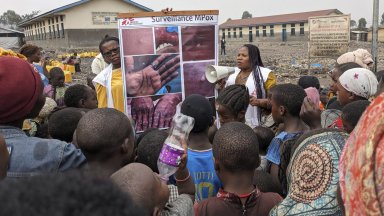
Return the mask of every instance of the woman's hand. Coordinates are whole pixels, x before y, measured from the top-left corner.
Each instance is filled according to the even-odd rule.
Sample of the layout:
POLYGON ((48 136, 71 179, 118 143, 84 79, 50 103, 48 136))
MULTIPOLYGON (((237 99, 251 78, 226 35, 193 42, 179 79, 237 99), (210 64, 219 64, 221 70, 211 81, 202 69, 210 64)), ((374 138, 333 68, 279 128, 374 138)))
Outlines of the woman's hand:
POLYGON ((270 100, 268 99, 259 99, 253 96, 251 96, 250 99, 250 105, 255 106, 257 106, 261 108, 267 109, 271 109, 271 107, 270 100))

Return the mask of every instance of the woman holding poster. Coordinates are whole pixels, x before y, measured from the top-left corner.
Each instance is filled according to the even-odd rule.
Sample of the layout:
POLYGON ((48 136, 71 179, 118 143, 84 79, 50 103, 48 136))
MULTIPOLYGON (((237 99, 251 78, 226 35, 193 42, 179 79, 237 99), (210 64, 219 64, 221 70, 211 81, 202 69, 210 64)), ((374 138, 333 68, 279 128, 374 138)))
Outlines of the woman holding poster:
POLYGON ((276 78, 273 72, 269 69, 264 67, 263 63, 260 56, 260 52, 258 48, 254 45, 250 44, 246 44, 239 49, 237 57, 237 66, 238 68, 235 73, 229 76, 225 86, 236 84, 246 85, 249 91, 250 95, 250 104, 247 109, 245 116, 246 124, 253 128, 261 124, 261 120, 262 108, 266 109, 270 108, 270 104, 267 98, 267 91, 276 84, 276 78))

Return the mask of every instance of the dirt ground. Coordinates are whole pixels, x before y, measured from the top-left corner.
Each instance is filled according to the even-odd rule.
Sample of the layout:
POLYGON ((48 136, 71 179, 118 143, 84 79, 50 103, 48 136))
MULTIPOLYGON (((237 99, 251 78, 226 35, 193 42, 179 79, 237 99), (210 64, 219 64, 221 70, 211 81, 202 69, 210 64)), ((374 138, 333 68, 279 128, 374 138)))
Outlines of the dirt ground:
MULTIPOLYGON (((262 42, 264 43, 253 43, 259 47, 264 65, 268 67, 274 71, 278 78, 278 83, 296 83, 300 76, 309 74, 308 71, 308 53, 307 55, 308 46, 307 42, 290 42, 284 43, 272 42, 268 43, 262 42)), ((330 79, 327 77, 326 72, 331 70, 335 62, 335 59, 321 58, 323 59, 311 59, 311 70, 310 74, 318 77, 322 86, 324 87, 328 87, 330 83, 330 79)), ((238 48, 242 46, 242 43, 238 42, 227 42, 227 48, 226 46, 227 55, 219 55, 219 65, 228 66, 234 66, 236 65, 235 61, 238 48)), ((83 58, 82 61, 81 68, 82 72, 76 73, 73 77, 74 82, 85 84, 87 74, 91 73, 91 68, 92 58, 83 58)), ((367 49, 369 52, 371 49, 371 44, 367 42, 356 42, 352 41, 349 50, 352 51, 361 48, 367 49)), ((384 69, 384 43, 379 43, 379 50, 378 70, 384 69)))

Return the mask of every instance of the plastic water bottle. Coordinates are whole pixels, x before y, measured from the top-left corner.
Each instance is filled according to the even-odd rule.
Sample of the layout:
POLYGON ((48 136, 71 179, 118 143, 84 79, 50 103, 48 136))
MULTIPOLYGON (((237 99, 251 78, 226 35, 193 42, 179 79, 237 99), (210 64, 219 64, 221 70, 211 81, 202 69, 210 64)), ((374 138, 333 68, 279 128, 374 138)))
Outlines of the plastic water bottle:
POLYGON ((157 164, 160 176, 164 181, 168 181, 170 176, 176 172, 181 161, 181 158, 184 153, 184 150, 180 141, 182 139, 187 140, 188 136, 194 125, 194 118, 184 115, 180 113, 176 113, 174 117, 173 116, 172 126, 169 131, 169 135, 166 139, 163 145, 157 164))

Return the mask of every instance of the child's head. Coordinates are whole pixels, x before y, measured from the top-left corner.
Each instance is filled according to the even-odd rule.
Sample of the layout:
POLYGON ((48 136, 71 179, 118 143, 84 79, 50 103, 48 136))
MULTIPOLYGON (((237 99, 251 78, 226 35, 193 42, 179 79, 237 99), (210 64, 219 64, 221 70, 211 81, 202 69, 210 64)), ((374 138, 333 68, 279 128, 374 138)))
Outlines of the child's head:
POLYGON ((50 136, 54 139, 56 139, 67 142, 72 142, 73 138, 73 135, 76 129, 78 123, 87 110, 88 109, 81 109, 75 108, 69 107, 71 108, 65 108, 52 113, 49 118, 48 125, 48 132, 50 136))
POLYGON ((212 108, 210 102, 206 98, 202 96, 197 94, 193 94, 186 97, 181 106, 181 113, 183 114, 194 118, 194 125, 192 131, 191 129, 191 133, 196 133, 207 132, 208 128, 213 124, 213 113, 212 108))
POLYGON ((260 162, 259 152, 258 139, 256 135, 251 128, 243 123, 237 122, 231 122, 223 125, 217 132, 213 142, 213 152, 215 168, 216 172, 220 178, 224 183, 226 179, 222 179, 222 173, 226 173, 230 175, 234 175, 240 173, 249 173, 253 177, 254 170, 259 166, 260 162))
POLYGON ((84 115, 79 122, 76 131, 76 142, 86 157, 89 164, 97 164, 100 166, 111 166, 109 171, 114 172, 126 164, 132 161, 134 149, 134 131, 131 122, 125 114, 113 108, 102 108, 98 109, 93 109, 84 115))
POLYGON ((157 161, 159 157, 163 144, 168 135, 165 131, 154 129, 149 132, 142 138, 138 144, 137 151, 137 157, 136 162, 144 164, 150 168, 151 168, 153 172, 159 173, 157 165, 157 161))
POLYGON ((216 107, 219 117, 221 124, 225 124, 226 123, 235 121, 240 122, 245 122, 245 114, 248 107, 250 98, 249 93, 247 87, 243 85, 239 85, 235 84, 236 85, 231 85, 222 90, 219 94, 216 100, 216 107))
POLYGON ((88 74, 87 77, 87 85, 94 90, 95 90, 95 87, 93 83, 93 80, 96 76, 96 74, 92 73, 90 74, 88 74))
POLYGON ((368 100, 359 100, 350 103, 343 107, 342 112, 341 119, 342 117, 343 126, 344 130, 348 133, 351 133, 357 124, 360 118, 364 112, 366 108, 371 104, 368 100))
POLYGON ((265 155, 270 144, 272 140, 275 136, 274 132, 269 128, 261 126, 258 126, 253 129, 253 130, 257 136, 258 140, 259 147, 259 151, 260 155, 265 155))
POLYGON ((280 194, 282 193, 282 189, 280 184, 271 174, 264 171, 258 170, 256 170, 254 176, 254 183, 260 190, 261 191, 265 193, 271 192, 280 194))
POLYGON ((97 104, 97 99, 95 91, 89 87, 84 85, 79 84, 75 84, 75 85, 68 87, 68 88, 65 93, 64 98, 64 102, 67 107, 85 108, 89 109, 93 109, 97 108, 98 102, 97 104))
POLYGON ((131 196, 133 200, 138 206, 148 210, 151 215, 158 215, 164 209, 165 205, 169 198, 169 191, 168 187, 165 183, 161 181, 157 174, 155 173, 148 167, 143 164, 137 163, 131 163, 122 168, 113 174, 112 173, 111 179, 125 192, 131 196))
POLYGON ((52 86, 57 87, 64 87, 65 76, 63 71, 62 69, 58 67, 55 67, 51 69, 49 73, 49 81, 52 86))
POLYGON ((320 88, 320 83, 318 78, 314 76, 301 76, 298 81, 298 85, 302 87, 304 89, 311 87, 316 88, 318 91, 320 88))
POLYGON ((291 84, 282 84, 274 86, 270 91, 271 93, 272 115, 273 118, 276 123, 284 123, 285 117, 289 116, 299 118, 301 107, 305 97, 307 96, 303 88, 297 85, 291 84))

